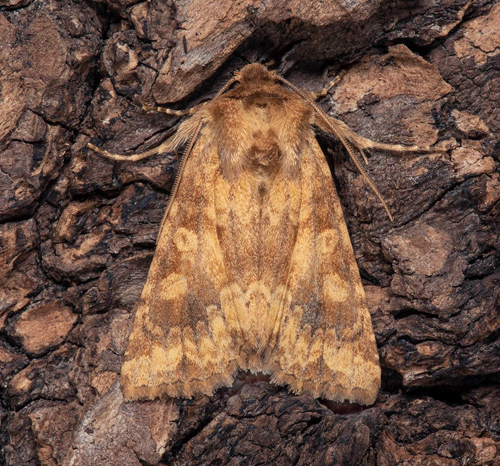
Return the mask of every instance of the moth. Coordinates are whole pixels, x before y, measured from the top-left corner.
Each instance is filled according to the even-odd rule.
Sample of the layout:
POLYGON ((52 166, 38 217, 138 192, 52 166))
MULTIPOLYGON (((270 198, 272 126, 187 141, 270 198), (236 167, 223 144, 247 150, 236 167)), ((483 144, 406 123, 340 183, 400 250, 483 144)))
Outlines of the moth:
POLYGON ((186 145, 177 176, 158 236, 156 249, 138 307, 121 371, 121 384, 126 400, 153 399, 159 397, 191 397, 198 394, 212 394, 217 388, 231 385, 238 370, 269 374, 273 383, 288 386, 292 392, 331 400, 370 404, 376 400, 381 381, 379 358, 369 312, 343 213, 327 162, 315 138, 315 128, 335 135, 344 145, 356 166, 388 210, 382 198, 363 170, 361 159, 365 150, 414 151, 434 150, 427 147, 381 144, 358 135, 345 124, 322 111, 311 96, 260 64, 249 64, 237 73, 213 99, 186 111, 158 110, 169 114, 188 115, 171 138, 152 150, 130 156, 113 154, 89 144, 92 150, 111 159, 134 161, 186 145))

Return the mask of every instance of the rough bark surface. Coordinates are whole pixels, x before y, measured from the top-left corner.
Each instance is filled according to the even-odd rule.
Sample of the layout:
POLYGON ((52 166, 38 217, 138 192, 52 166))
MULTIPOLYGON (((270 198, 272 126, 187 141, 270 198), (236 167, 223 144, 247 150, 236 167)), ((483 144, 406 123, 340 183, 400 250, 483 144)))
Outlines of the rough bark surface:
POLYGON ((73 0, 0 0, 0 316, 1 444, 0 463, 8 465, 357 465, 500 465, 500 240, 500 180, 500 2, 485 0, 390 0, 330 1, 278 0, 162 1, 110 0, 78 2, 73 0), (365 136, 384 142, 423 144, 449 139, 452 149, 446 154, 401 155, 373 153, 367 170, 391 208, 396 220, 392 224, 336 142, 322 136, 320 142, 332 154, 335 176, 368 298, 383 367, 383 388, 375 405, 367 408, 339 405, 289 394, 285 388, 242 375, 234 386, 208 398, 125 403, 117 382, 131 320, 155 247, 155 239, 173 181, 177 159, 172 153, 133 165, 102 160, 83 149, 90 137, 98 137, 108 151, 131 153, 157 144, 172 132, 179 119, 141 111, 141 104, 160 103, 184 108, 214 95, 233 71, 252 61, 269 62, 297 86, 318 91, 340 68, 347 71, 340 83, 319 104, 365 136))

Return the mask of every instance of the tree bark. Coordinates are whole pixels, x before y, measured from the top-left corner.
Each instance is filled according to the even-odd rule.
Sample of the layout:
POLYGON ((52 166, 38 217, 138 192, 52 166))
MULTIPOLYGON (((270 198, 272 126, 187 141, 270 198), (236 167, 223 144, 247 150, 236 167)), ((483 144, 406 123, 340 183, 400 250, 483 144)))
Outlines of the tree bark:
POLYGON ((8 465, 358 465, 500 465, 500 285, 500 183, 498 174, 500 145, 500 3, 492 0, 361 0, 357 2, 287 0, 155 1, 109 0, 81 2, 69 0, 0 0, 0 299, 1 463, 8 465), (103 160, 84 148, 96 136, 109 152, 132 153, 155 146, 174 131, 179 118, 143 112, 141 105, 163 104, 184 109, 213 96, 237 69, 254 60, 269 64, 302 90, 318 91, 343 68, 346 73, 319 105, 364 136, 384 143, 429 145, 447 139, 449 152, 403 155, 372 152, 367 170, 394 214, 391 222, 338 143, 325 135, 318 136, 332 166, 364 284, 381 358, 383 386, 376 403, 369 407, 336 404, 292 394, 263 377, 239 376, 233 387, 191 400, 124 401, 118 383, 121 363, 136 304, 143 287, 177 165, 175 153, 133 164, 103 160))

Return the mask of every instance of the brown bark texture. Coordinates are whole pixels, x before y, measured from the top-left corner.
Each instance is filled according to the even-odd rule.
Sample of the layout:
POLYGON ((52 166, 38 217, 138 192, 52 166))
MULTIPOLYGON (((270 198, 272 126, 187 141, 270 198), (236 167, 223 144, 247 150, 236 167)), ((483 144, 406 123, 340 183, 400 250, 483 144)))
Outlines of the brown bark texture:
POLYGON ((500 269, 499 265, 500 199, 500 2, 488 0, 219 0, 100 0, 0 0, 0 444, 0 464, 15 466, 38 465, 445 465, 500 465, 500 269), (406 154, 372 153, 367 170, 396 218, 391 222, 338 143, 325 134, 318 139, 330 159, 366 292, 383 367, 383 387, 375 404, 369 407, 339 405, 292 394, 264 379, 241 374, 233 387, 190 400, 124 401, 117 380, 135 308, 155 249, 155 240, 178 164, 176 154, 167 154, 134 164, 105 160, 84 149, 90 138, 111 152, 132 153, 155 146, 174 131, 179 118, 142 111, 143 104, 186 108, 214 96, 235 70, 253 61, 267 63, 300 88, 317 92, 342 69, 347 70, 341 81, 318 105, 365 136, 381 142, 425 145, 448 139, 448 153, 406 154))

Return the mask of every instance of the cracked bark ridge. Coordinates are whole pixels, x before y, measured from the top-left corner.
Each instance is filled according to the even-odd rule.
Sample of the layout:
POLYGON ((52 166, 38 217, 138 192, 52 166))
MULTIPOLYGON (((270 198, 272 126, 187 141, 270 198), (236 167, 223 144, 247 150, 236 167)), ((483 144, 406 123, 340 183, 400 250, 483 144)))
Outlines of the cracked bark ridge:
POLYGON ((180 465, 237 464, 494 465, 500 456, 499 255, 500 182, 498 175, 500 124, 500 2, 485 0, 310 2, 291 0, 225 2, 104 0, 99 2, 0 0, 0 400, 0 463, 8 465, 180 465), (305 90, 319 90, 342 67, 347 74, 319 104, 365 136, 384 142, 427 145, 446 138, 452 150, 445 154, 398 155, 373 152, 367 170, 395 215, 392 224, 336 142, 321 136, 320 141, 329 152, 372 315, 383 368, 383 389, 374 407, 340 406, 291 394, 261 378, 241 374, 234 386, 208 398, 125 403, 117 383, 131 321, 154 251, 155 241, 177 165, 175 153, 133 164, 105 161, 83 149, 91 137, 110 151, 131 153, 156 145, 173 132, 178 119, 140 110, 143 104, 173 103, 179 109, 212 97, 235 69, 255 60, 272 62, 288 79, 305 90))

